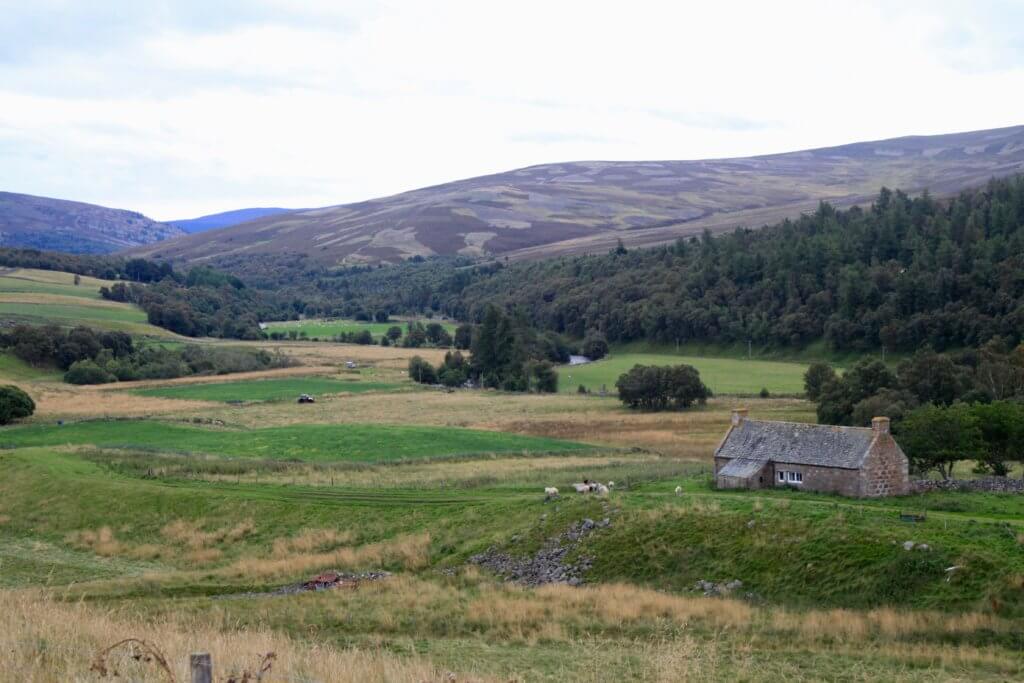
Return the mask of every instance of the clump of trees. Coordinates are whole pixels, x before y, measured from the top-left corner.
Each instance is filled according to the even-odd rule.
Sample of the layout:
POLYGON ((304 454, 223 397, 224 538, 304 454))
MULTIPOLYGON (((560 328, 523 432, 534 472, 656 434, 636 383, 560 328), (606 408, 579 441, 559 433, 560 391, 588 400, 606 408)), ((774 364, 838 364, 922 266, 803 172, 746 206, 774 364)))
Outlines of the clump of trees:
POLYGON ((808 398, 817 402, 817 421, 827 424, 867 426, 874 415, 885 415, 897 422, 905 414, 921 406, 931 405, 948 406, 958 401, 966 403, 986 403, 1003 400, 1024 400, 1024 344, 1011 349, 1005 339, 995 338, 978 349, 970 349, 953 353, 938 353, 928 348, 920 350, 897 365, 895 371, 878 359, 863 359, 840 376, 827 364, 817 363, 809 367, 805 375, 805 388, 808 398))
MULTIPOLYGON (((459 386, 470 380, 483 387, 513 391, 549 393, 558 390, 558 375, 552 363, 568 361, 569 347, 556 335, 539 334, 521 319, 492 306, 479 326, 462 325, 458 328, 454 339, 438 324, 447 337, 440 337, 441 341, 457 342, 456 347, 468 344, 472 352, 468 360, 458 349, 447 353, 442 363, 436 368, 418 355, 409 361, 408 375, 415 381, 430 384, 440 383, 450 387, 459 386)), ((416 324, 421 326, 425 340, 429 340, 433 322, 424 327, 418 323, 410 323, 405 340, 416 334, 416 324)))
POLYGON ((698 369, 686 364, 673 366, 650 366, 636 365, 629 371, 618 378, 616 385, 620 400, 629 408, 649 410, 680 410, 688 408, 695 404, 703 405, 713 392, 701 381, 698 369))
POLYGON ((955 463, 962 460, 975 460, 980 471, 1002 476, 1008 473, 1010 463, 1024 458, 1024 344, 1010 350, 1005 339, 995 338, 981 347, 948 354, 926 348, 901 361, 894 370, 879 360, 863 359, 840 376, 827 364, 815 363, 805 373, 805 388, 808 398, 817 402, 817 421, 827 424, 868 426, 874 416, 890 416, 893 430, 917 471, 935 470, 945 477, 949 476, 955 463))
POLYGON ((976 471, 1001 476, 1007 475, 1013 462, 1024 463, 1024 404, 1007 401, 999 401, 988 404, 955 403, 949 406, 927 405, 909 413, 899 425, 899 441, 916 471, 936 470, 945 478, 949 478, 956 463, 965 460, 976 461, 976 471))
POLYGON ((27 393, 18 387, 13 385, 0 386, 0 425, 8 424, 16 420, 31 416, 36 408, 35 403, 27 393))
POLYGON ((292 365, 293 361, 286 356, 260 349, 217 348, 189 345, 174 350, 156 346, 138 347, 130 335, 115 331, 99 331, 86 327, 78 327, 68 330, 55 326, 33 326, 21 325, 0 333, 0 347, 11 350, 14 355, 33 366, 51 366, 65 371, 64 381, 75 384, 96 384, 144 379, 163 379, 200 374, 222 374, 253 371, 292 365))

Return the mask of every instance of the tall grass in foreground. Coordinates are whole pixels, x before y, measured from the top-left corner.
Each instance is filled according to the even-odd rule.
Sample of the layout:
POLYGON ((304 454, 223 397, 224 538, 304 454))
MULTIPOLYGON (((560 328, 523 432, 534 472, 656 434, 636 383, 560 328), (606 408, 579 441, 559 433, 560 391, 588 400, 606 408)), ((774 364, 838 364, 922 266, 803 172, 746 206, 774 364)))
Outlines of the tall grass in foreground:
MULTIPOLYGON (((449 681, 448 673, 419 658, 400 658, 384 651, 371 649, 337 649, 313 643, 300 643, 266 629, 227 631, 198 618, 164 618, 158 621, 144 620, 113 610, 100 610, 83 605, 56 602, 37 592, 0 591, 0 650, 3 669, 0 673, 0 679, 22 683, 101 680, 89 668, 92 659, 100 649, 127 637, 136 637, 154 643, 162 650, 179 681, 188 681, 188 657, 191 652, 203 651, 212 653, 215 669, 215 680, 226 680, 228 675, 254 670, 263 655, 269 652, 276 653, 271 680, 300 680, 340 682, 449 681)), ((122 679, 138 681, 166 681, 164 675, 151 666, 126 656, 109 660, 122 679)), ((457 680, 484 680, 457 676, 457 680)))

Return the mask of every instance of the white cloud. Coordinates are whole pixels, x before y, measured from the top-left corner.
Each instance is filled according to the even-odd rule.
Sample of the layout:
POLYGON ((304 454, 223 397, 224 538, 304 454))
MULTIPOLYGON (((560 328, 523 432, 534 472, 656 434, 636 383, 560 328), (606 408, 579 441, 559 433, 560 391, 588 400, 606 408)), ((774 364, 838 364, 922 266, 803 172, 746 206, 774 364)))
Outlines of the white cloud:
POLYGON ((62 23, 60 43, 44 37, 45 11, 2 7, 21 29, 0 55, 0 188, 139 209, 163 220, 252 205, 313 206, 353 201, 516 166, 575 159, 703 158, 775 152, 907 134, 929 134, 1024 123, 1024 52, 1010 22, 1021 13, 1005 3, 637 2, 528 2, 508 4, 469 2, 345 4, 331 3, 238 3, 218 14, 199 4, 157 3, 154 10, 118 14, 116 5, 98 3, 95 15, 77 14, 81 36, 70 22, 62 23))

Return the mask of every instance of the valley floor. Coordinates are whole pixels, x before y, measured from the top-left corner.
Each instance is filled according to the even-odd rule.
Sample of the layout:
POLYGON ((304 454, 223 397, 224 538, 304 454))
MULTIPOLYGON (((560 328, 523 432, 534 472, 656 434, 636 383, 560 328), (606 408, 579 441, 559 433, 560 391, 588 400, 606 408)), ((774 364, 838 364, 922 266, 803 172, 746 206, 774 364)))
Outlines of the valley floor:
MULTIPOLYGON (((409 356, 441 352, 298 342, 274 344, 301 361, 300 367, 236 376, 80 387, 8 362, 0 370, 38 399, 39 410, 27 423, 0 429, 0 681, 101 680, 90 667, 101 648, 132 636, 159 647, 178 680, 187 680, 187 654, 200 649, 213 653, 217 680, 256 671, 264 654, 274 652, 271 681, 734 680, 1014 680, 1024 674, 1024 497, 992 494, 936 494, 866 502, 791 491, 719 492, 710 485, 710 456, 727 425, 731 408, 743 403, 759 418, 812 421, 813 407, 803 400, 715 398, 706 408, 672 414, 627 412, 615 399, 580 394, 528 395, 426 389, 410 383, 403 372, 409 356), (481 554, 520 559, 582 576, 583 586, 508 584, 479 564, 481 554), (330 569, 342 572, 388 571, 390 576, 349 587, 310 592, 283 591, 330 569), (570 494, 571 483, 585 478, 616 482, 608 499, 570 494), (898 518, 905 509, 927 510, 927 522, 910 526, 898 518), (724 595, 706 595, 708 582, 720 587, 739 579, 724 595), (293 402, 299 392, 315 393, 313 405, 293 402), (544 501, 548 486, 560 488, 559 499, 544 501), (907 539, 930 550, 905 551, 907 539)), ((104 664, 130 680, 165 680, 163 673, 128 648, 112 652, 104 664)))

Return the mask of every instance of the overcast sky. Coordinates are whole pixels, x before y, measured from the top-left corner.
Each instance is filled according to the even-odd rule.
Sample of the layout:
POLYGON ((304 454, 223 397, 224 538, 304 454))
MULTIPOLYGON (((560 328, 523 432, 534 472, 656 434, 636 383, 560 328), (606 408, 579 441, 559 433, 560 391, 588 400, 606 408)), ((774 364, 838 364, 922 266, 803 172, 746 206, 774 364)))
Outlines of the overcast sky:
POLYGON ((534 164, 581 159, 688 159, 759 154, 905 135, 949 132, 1024 124, 1024 1, 987 1, 729 2, 471 1, 369 2, 273 0, 86 1, 0 0, 0 189, 136 209, 162 221, 249 206, 311 207, 355 201, 446 181, 534 164))

